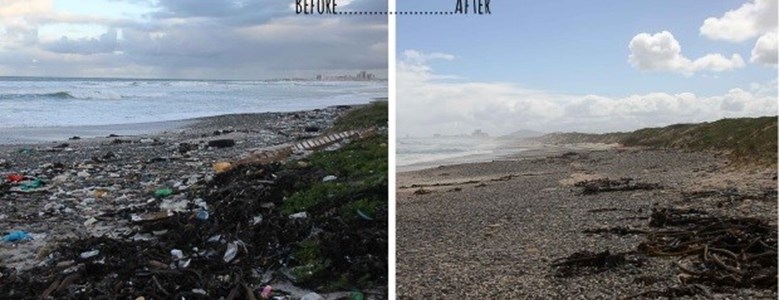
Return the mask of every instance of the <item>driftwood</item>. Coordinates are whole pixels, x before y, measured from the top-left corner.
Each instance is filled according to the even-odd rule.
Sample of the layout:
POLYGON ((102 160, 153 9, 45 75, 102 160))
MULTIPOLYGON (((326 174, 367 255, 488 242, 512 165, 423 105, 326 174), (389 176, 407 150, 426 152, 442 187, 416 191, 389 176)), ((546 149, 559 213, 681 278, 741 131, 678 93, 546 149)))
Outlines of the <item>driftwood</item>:
POLYGON ((761 220, 753 218, 740 218, 716 217, 699 210, 655 209, 652 214, 650 224, 655 227, 675 226, 670 230, 653 232, 647 235, 647 240, 639 245, 638 250, 650 256, 674 256, 682 258, 684 262, 675 263, 686 283, 699 283, 716 286, 731 286, 735 287, 777 289, 777 228, 761 220))
POLYGON ((607 178, 600 179, 588 180, 575 183, 574 186, 583 188, 581 193, 584 195, 589 195, 607 192, 623 191, 644 190, 662 189, 661 184, 651 183, 646 183, 634 182, 634 178, 623 178, 616 180, 611 180, 607 178))

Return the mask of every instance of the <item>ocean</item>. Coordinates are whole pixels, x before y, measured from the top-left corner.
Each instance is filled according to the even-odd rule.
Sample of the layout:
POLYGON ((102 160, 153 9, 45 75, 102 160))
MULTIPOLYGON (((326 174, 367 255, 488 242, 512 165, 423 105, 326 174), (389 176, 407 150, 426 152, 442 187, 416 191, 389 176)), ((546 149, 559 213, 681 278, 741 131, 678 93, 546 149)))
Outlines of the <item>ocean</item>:
POLYGON ((382 81, 242 81, 196 80, 103 79, 79 79, 12 77, 0 77, 0 129, 128 124, 178 120, 235 113, 281 112, 313 109, 336 105, 350 105, 367 103, 379 98, 387 98, 387 83, 382 81))
POLYGON ((508 143, 504 140, 492 138, 477 138, 466 136, 459 136, 455 137, 405 137, 397 139, 397 149, 396 162, 398 171, 409 171, 444 165, 462 163, 490 161, 494 159, 516 153, 524 150, 508 143))

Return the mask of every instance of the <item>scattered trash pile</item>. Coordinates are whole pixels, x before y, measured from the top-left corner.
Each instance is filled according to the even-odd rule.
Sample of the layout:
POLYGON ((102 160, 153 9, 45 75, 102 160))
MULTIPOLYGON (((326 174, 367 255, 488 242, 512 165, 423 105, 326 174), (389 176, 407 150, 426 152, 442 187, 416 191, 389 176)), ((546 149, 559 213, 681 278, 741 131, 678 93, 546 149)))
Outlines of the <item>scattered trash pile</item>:
MULTIPOLYGON (((286 299, 290 298, 324 299, 311 290, 330 292, 342 291, 341 298, 364 299, 364 293, 382 298, 386 291, 371 289, 387 285, 387 205, 369 211, 358 204, 365 198, 387 199, 386 173, 383 184, 371 185, 307 207, 304 211, 289 212, 288 198, 325 181, 333 185, 348 185, 347 178, 341 179, 320 168, 299 161, 286 164, 241 165, 216 175, 213 180, 195 185, 189 201, 182 207, 163 201, 113 212, 131 223, 129 232, 117 238, 93 237, 71 240, 40 254, 45 260, 33 269, 22 273, 0 266, 0 292, 6 299, 39 298, 60 298, 207 299, 223 297, 227 299, 286 299)), ((24 232, 15 232, 5 237, 5 241, 20 241, 28 238, 24 232)), ((155 191, 155 197, 162 200, 175 192, 169 188, 155 191)))
POLYGON ((45 187, 45 182, 39 178, 26 176, 19 174, 13 173, 5 176, 4 182, 0 183, 0 192, 4 192, 27 193, 32 193, 44 191, 48 190, 48 187, 45 187))
POLYGON ((589 180, 578 182, 574 184, 577 187, 582 187, 583 189, 581 193, 585 195, 589 195, 607 192, 622 191, 645 190, 663 189, 661 185, 654 183, 648 183, 634 182, 634 178, 623 178, 616 180, 611 180, 607 178, 589 180))
POLYGON ((712 215, 704 211, 696 209, 656 208, 651 213, 648 230, 625 227, 590 229, 584 230, 585 233, 628 234, 643 234, 647 238, 633 251, 612 254, 608 250, 600 253, 586 251, 576 252, 568 257, 555 260, 551 263, 555 276, 562 277, 593 274, 629 264, 640 268, 646 262, 647 257, 675 257, 674 265, 679 271, 678 277, 682 285, 670 287, 664 290, 651 290, 628 296, 627 298, 644 297, 670 297, 700 295, 709 295, 712 290, 719 291, 728 288, 736 288, 777 289, 777 227, 757 218, 738 218, 712 215))
POLYGON ((679 278, 685 283, 700 283, 713 286, 730 286, 734 287, 776 289, 777 285, 777 228, 761 220, 753 218, 729 218, 712 216, 703 211, 692 209, 683 210, 670 208, 656 209, 652 212, 650 226, 660 228, 672 227, 668 230, 652 232, 647 236, 647 240, 639 245, 639 250, 651 256, 673 256, 681 259, 674 264, 679 268, 680 274, 679 278))

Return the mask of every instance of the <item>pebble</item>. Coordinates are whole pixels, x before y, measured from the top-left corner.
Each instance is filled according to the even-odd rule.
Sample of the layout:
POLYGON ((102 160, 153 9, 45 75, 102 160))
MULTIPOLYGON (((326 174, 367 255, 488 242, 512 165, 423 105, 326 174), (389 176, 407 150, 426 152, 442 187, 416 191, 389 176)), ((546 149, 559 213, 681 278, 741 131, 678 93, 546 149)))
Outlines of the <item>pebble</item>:
POLYGON ((90 226, 94 224, 99 221, 94 217, 90 217, 89 219, 84 222, 84 226, 90 226))

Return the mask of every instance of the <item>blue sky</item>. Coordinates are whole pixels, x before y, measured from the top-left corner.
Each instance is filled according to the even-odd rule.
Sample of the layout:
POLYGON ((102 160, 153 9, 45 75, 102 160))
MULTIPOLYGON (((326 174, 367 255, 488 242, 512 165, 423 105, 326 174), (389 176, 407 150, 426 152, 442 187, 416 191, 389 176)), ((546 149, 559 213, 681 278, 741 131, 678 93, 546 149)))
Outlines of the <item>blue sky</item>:
MULTIPOLYGON (((492 15, 398 16, 397 39, 398 58, 402 65, 405 49, 424 53, 440 53, 453 55, 452 59, 427 59, 421 64, 430 69, 429 75, 437 76, 436 83, 507 83, 518 89, 528 89, 551 94, 582 95, 616 98, 655 93, 679 94, 691 93, 699 97, 718 97, 736 88, 748 91, 756 85, 776 85, 775 54, 768 64, 751 62, 752 51, 759 36, 772 30, 775 42, 776 12, 772 14, 761 7, 773 5, 776 10, 776 0, 761 0, 756 11, 766 16, 762 29, 745 33, 746 40, 736 42, 737 37, 719 37, 716 32, 725 32, 725 24, 703 33, 702 25, 707 18, 723 18, 724 14, 755 2, 745 0, 697 1, 646 0, 642 1, 579 1, 569 0, 547 1, 509 1, 491 0, 492 15), (645 57, 638 68, 629 62, 631 40, 642 32, 650 35, 639 39, 647 40, 666 30, 681 47, 681 56, 669 61, 657 63, 645 57), (695 62, 708 54, 722 54, 719 58, 712 57, 695 62)), ((425 1, 397 0, 398 11, 453 10, 456 0, 429 0, 425 1)), ((653 122, 641 122, 624 128, 646 125, 653 122)), ((754 13, 747 7, 740 12, 754 13)), ((683 118, 671 118, 667 121, 683 120, 683 118)), ((594 131, 610 129, 592 127, 594 131)), ((719 117, 728 114, 715 114, 710 117, 719 117)), ((399 98, 399 107, 403 105, 403 99, 399 98)))
MULTIPOLYGON (((295 15, 293 1, 263 0, 203 1, 181 0, 0 0, 0 76, 123 77, 150 78, 263 79, 297 77, 312 78, 318 74, 343 75, 365 70, 385 77, 387 72, 387 16, 345 16, 295 15)), ((386 0, 342 0, 339 7, 341 11, 386 9, 386 0)))

